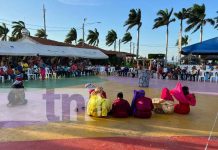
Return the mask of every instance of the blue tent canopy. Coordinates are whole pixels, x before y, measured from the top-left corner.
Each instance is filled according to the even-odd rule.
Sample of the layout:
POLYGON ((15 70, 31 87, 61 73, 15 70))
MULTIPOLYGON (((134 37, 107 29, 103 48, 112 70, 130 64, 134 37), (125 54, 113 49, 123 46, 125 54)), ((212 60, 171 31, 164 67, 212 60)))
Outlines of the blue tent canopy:
POLYGON ((182 48, 182 52, 181 53, 185 55, 191 54, 198 55, 218 55, 218 37, 216 37, 211 39, 201 42, 203 43, 198 43, 182 48))

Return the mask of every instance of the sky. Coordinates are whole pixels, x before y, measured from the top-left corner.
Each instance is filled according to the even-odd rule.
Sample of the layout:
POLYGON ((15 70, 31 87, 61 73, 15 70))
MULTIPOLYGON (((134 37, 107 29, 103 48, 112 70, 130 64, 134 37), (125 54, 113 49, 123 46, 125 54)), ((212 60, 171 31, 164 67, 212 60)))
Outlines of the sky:
MULTIPOLYGON (((5 22, 10 30, 11 26, 11 22, 21 20, 25 22, 28 30, 30 31, 31 35, 35 34, 37 29, 43 28, 43 15, 42 6, 45 5, 46 11, 46 20, 48 39, 60 41, 64 41, 69 29, 73 27, 77 29, 78 39, 82 38, 82 26, 84 18, 87 18, 85 29, 85 37, 87 37, 88 31, 97 28, 100 35, 99 39, 100 39, 99 47, 109 50, 113 50, 113 46, 109 47, 105 45, 105 38, 109 30, 113 29, 117 32, 118 38, 121 40, 126 31, 126 27, 123 26, 125 21, 127 20, 130 9, 141 9, 142 13, 142 25, 140 35, 140 56, 146 56, 150 53, 165 53, 166 33, 166 26, 153 30, 154 20, 157 16, 157 12, 161 9, 169 9, 174 8, 174 12, 178 12, 183 8, 191 7, 195 3, 202 5, 204 3, 206 7, 206 18, 213 18, 218 16, 217 0, 1 0, 0 11, 0 23, 5 22), (100 22, 102 23, 95 23, 100 22)), ((178 55, 178 49, 175 45, 179 35, 179 20, 169 25, 169 53, 168 59, 174 58, 176 59, 178 55)), ((203 40, 206 40, 218 36, 218 31, 208 24, 204 27, 203 40)), ((200 31, 194 33, 188 32, 182 34, 185 35, 189 35, 189 44, 199 43, 200 31)), ((136 26, 129 31, 133 37, 133 42, 136 43, 137 39, 137 35, 136 26)), ((121 51, 130 52, 129 44, 121 44, 121 51)), ((184 23, 184 28, 188 26, 184 23)))

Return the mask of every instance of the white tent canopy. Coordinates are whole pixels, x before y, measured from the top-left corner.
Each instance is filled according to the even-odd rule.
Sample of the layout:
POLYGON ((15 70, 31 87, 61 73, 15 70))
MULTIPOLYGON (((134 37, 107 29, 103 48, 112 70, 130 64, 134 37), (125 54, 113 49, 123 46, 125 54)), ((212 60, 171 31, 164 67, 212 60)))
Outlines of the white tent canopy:
POLYGON ((36 55, 45 56, 51 56, 70 57, 77 57, 95 59, 106 59, 109 57, 99 50, 93 49, 80 48, 61 46, 50 46, 46 45, 29 43, 25 42, 14 42, 0 41, 0 55, 20 56, 38 56, 36 55))

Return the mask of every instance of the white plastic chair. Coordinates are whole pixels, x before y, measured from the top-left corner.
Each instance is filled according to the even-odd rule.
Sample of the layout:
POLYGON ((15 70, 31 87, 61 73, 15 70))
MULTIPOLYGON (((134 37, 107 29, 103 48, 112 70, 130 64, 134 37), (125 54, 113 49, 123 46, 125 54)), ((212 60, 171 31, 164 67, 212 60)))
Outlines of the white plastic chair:
POLYGON ((109 71, 110 75, 114 75, 115 71, 115 67, 110 67, 108 71, 109 71))
POLYGON ((200 70, 200 73, 198 78, 198 82, 201 81, 202 77, 204 80, 205 83, 206 78, 205 74, 207 73, 203 70, 200 70))
POLYGON ((53 69, 52 78, 56 79, 57 78, 57 74, 53 69))
POLYGON ((163 72, 166 73, 167 72, 167 68, 163 68, 163 72))
POLYGON ((49 68, 46 67, 45 70, 45 78, 49 79, 50 77, 51 75, 52 77, 52 73, 51 73, 49 68))
POLYGON ((213 71, 211 72, 212 74, 210 77, 210 82, 213 82, 213 78, 217 84, 218 80, 218 72, 217 71, 213 71))
POLYGON ((36 74, 34 74, 32 69, 30 68, 27 69, 27 75, 29 81, 31 78, 32 76, 35 81, 36 79, 36 74))
POLYGON ((105 67, 100 67, 100 74, 102 75, 106 74, 105 67))
POLYGON ((133 72, 133 68, 129 68, 129 70, 127 74, 127 76, 131 76, 132 72, 133 72))
POLYGON ((5 80, 4 76, 0 76, 0 80, 1 80, 3 84, 5 80))

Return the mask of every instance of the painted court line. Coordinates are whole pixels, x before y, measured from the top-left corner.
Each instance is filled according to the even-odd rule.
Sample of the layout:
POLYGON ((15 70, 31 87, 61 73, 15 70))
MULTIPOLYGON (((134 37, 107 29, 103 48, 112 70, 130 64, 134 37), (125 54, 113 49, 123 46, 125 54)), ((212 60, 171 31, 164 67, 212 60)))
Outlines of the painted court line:
POLYGON ((218 93, 216 92, 203 92, 193 91, 191 92, 200 94, 211 95, 218 95, 218 93))
POLYGON ((216 117, 217 118, 215 118, 213 126, 210 132, 210 135, 209 135, 207 143, 205 147, 205 150, 207 150, 208 146, 210 140, 215 126, 218 116, 218 111, 216 117))

